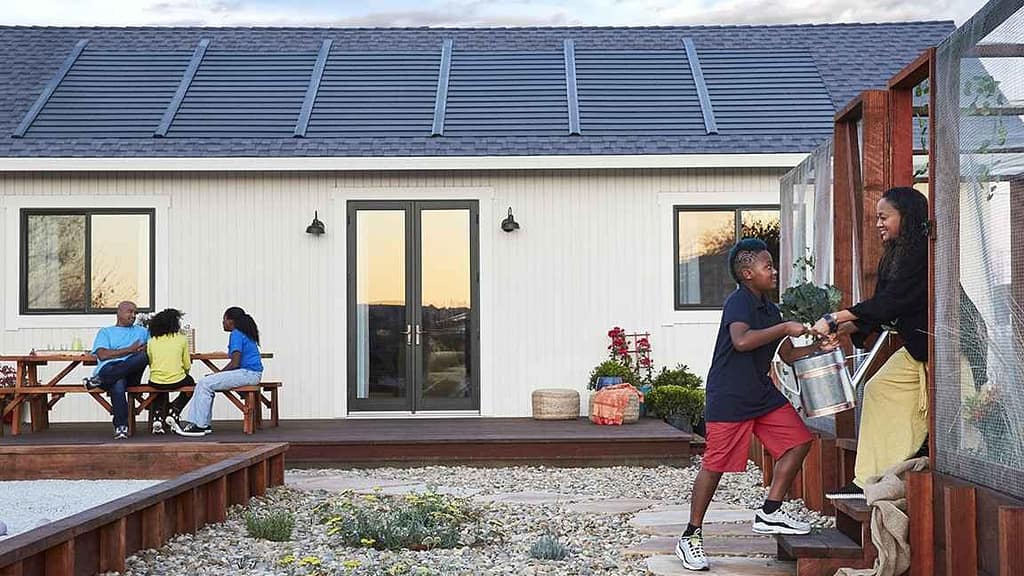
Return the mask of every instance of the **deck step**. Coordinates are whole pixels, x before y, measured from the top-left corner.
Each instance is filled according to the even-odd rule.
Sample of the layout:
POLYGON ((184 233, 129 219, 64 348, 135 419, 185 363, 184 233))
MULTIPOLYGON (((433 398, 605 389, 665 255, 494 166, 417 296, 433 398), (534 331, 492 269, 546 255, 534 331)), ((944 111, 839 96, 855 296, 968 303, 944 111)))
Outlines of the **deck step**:
POLYGON ((804 535, 777 535, 776 537, 781 556, 787 558, 837 558, 862 559, 864 551, 860 545, 846 535, 835 529, 830 528, 804 535))
POLYGON ((871 513, 871 508, 864 499, 837 499, 832 502, 838 513, 844 514, 852 519, 862 523, 870 523, 871 513))

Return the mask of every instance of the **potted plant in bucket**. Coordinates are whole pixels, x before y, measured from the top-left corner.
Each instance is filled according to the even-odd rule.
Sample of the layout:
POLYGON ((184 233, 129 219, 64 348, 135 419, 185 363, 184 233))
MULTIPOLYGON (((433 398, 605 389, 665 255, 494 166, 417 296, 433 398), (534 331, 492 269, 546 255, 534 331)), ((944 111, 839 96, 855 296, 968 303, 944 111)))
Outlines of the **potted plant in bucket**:
POLYGON ((625 382, 635 385, 637 384, 637 376, 634 371, 624 364, 616 360, 609 359, 603 362, 593 369, 590 375, 588 389, 593 390, 598 390, 606 386, 618 384, 625 382))
POLYGON ((705 401, 705 395, 703 389, 697 388, 690 388, 673 384, 668 384, 653 389, 646 398, 647 403, 650 411, 678 429, 692 433, 694 425, 703 414, 705 401))
MULTIPOLYGON (((808 279, 814 267, 813 256, 798 258, 793 267, 801 272, 797 276, 801 281, 789 287, 782 293, 780 309, 784 320, 801 322, 809 329, 817 320, 826 314, 838 310, 842 295, 836 287, 831 285, 817 286, 808 279)), ((809 343, 804 341, 795 341, 793 345, 805 345, 809 343)))

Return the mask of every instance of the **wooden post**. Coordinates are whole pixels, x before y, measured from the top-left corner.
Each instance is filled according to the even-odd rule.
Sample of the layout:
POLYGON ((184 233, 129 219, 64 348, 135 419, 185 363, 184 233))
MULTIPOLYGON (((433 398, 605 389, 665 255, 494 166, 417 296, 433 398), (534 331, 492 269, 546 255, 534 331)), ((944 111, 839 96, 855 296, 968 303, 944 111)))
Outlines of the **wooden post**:
POLYGON ((266 493, 268 469, 267 468, 267 462, 265 459, 257 462, 250 466, 249 471, 250 491, 252 496, 262 496, 266 493))
POLYGON ((914 131, 913 88, 894 88, 889 91, 889 138, 891 154, 891 159, 887 171, 885 188, 898 187, 912 187, 914 183, 913 155, 914 149, 914 131))
POLYGON ((12 564, 0 568, 0 576, 23 576, 24 572, 23 567, 23 561, 19 561, 12 564))
POLYGON ((249 489, 248 468, 244 468, 228 474, 228 497, 229 505, 244 505, 248 502, 250 495, 249 489))
POLYGON ((945 523, 945 559, 946 567, 945 574, 959 576, 974 576, 978 575, 976 501, 975 488, 971 486, 947 486, 944 491, 945 523))
POLYGON ((270 469, 269 486, 280 486, 284 485, 284 473, 285 469, 284 454, 280 453, 271 457, 269 465, 270 469))
POLYGON ((195 488, 184 491, 174 498, 175 530, 176 534, 194 533, 196 530, 196 517, 195 513, 196 505, 195 488))
POLYGON ((45 560, 45 576, 66 576, 75 574, 75 559, 74 540, 70 540, 60 543, 46 550, 44 556, 45 560))
POLYGON ((228 497, 227 478, 222 475, 206 485, 206 521, 209 523, 220 523, 225 521, 228 504, 228 497))
MULTIPOLYGON (((845 308, 853 305, 854 273, 857 264, 854 260, 854 249, 859 233, 859 221, 857 220, 855 207, 858 203, 858 188, 860 184, 860 167, 857 129, 855 121, 841 120, 835 124, 834 133, 833 184, 833 211, 835 215, 833 222, 833 265, 834 285, 843 293, 841 304, 845 308)), ((845 411, 835 415, 836 438, 856 438, 856 431, 854 411, 845 411)), ((844 347, 848 353, 852 351, 852 345, 846 340, 844 347)))
POLYGON ((124 572, 125 568, 126 546, 126 517, 121 517, 113 522, 101 527, 99 537, 99 572, 124 572))
POLYGON ((863 106, 862 137, 863 147, 862 176, 863 190, 860 196, 860 204, 857 216, 860 228, 860 240, 858 253, 860 258, 860 298, 865 299, 873 294, 877 280, 877 266, 882 254, 882 243, 875 225, 876 206, 884 192, 889 179, 887 175, 890 164, 888 92, 879 90, 868 90, 863 93, 863 106))
POLYGON ((933 476, 929 471, 908 473, 906 478, 908 506, 908 512, 910 524, 909 540, 911 551, 911 567, 910 576, 935 576, 935 553, 933 476))
POLYGON ((167 539, 166 531, 165 510, 164 501, 160 501, 142 511, 142 549, 153 549, 161 547, 167 539))
POLYGON ((999 576, 1014 576, 1024 574, 1024 508, 1008 507, 1000 507, 998 519, 999 541, 999 576))

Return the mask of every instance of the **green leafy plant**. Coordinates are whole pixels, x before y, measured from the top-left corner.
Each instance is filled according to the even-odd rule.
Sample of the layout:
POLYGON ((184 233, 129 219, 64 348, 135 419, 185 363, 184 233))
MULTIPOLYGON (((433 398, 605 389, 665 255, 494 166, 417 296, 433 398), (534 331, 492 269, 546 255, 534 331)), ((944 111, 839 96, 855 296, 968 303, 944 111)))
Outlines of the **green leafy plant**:
POLYGON ((414 550, 445 549, 485 542, 491 535, 481 523, 479 511, 471 507, 468 500, 429 492, 420 494, 410 494, 403 497, 385 497, 378 493, 359 496, 344 494, 341 499, 330 503, 323 511, 328 512, 321 520, 327 527, 328 535, 336 537, 348 546, 386 550, 410 549, 414 550))
POLYGON ((843 294, 833 285, 817 286, 809 280, 814 267, 813 257, 798 258, 793 266, 797 273, 795 277, 803 280, 787 289, 782 293, 780 309, 784 320, 791 321, 796 321, 806 325, 811 325, 827 313, 837 311, 843 294))
POLYGON ((638 384, 639 378, 634 370, 617 360, 606 360, 593 369, 590 375, 588 389, 593 390, 597 388, 597 379, 600 377, 620 377, 624 383, 629 383, 635 386, 638 384))
POLYGON ((535 559, 550 560, 560 561, 566 558, 569 554, 568 549, 562 544, 558 540, 555 536, 547 534, 540 537, 531 547, 529 552, 531 557, 535 559))
POLYGON ((674 369, 670 369, 663 367, 653 380, 653 387, 657 388, 670 385, 679 386, 690 389, 700 389, 703 382, 701 378, 690 371, 686 365, 680 364, 674 369))
POLYGON ((248 512, 244 515, 247 531, 250 537, 263 539, 278 542, 283 542, 291 540, 295 522, 294 516, 291 512, 283 510, 262 511, 248 512))
POLYGON ((666 418, 672 416, 688 416, 693 424, 703 415, 705 403, 705 393, 703 389, 669 384, 655 388, 644 398, 650 411, 659 417, 666 418))

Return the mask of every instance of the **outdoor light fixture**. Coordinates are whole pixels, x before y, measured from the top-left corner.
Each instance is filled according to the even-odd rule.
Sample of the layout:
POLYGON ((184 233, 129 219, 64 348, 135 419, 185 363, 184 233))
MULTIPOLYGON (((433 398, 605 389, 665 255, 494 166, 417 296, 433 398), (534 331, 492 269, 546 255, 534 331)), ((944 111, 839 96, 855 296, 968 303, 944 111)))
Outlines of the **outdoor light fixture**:
POLYGON ((317 236, 321 235, 325 233, 325 226, 323 222, 318 219, 317 210, 314 213, 314 218, 310 225, 306 229, 306 233, 311 235, 317 236))
POLYGON ((520 228, 520 224, 515 221, 511 207, 509 207, 508 212, 508 216, 501 223, 501 229, 506 232, 512 232, 520 228))

